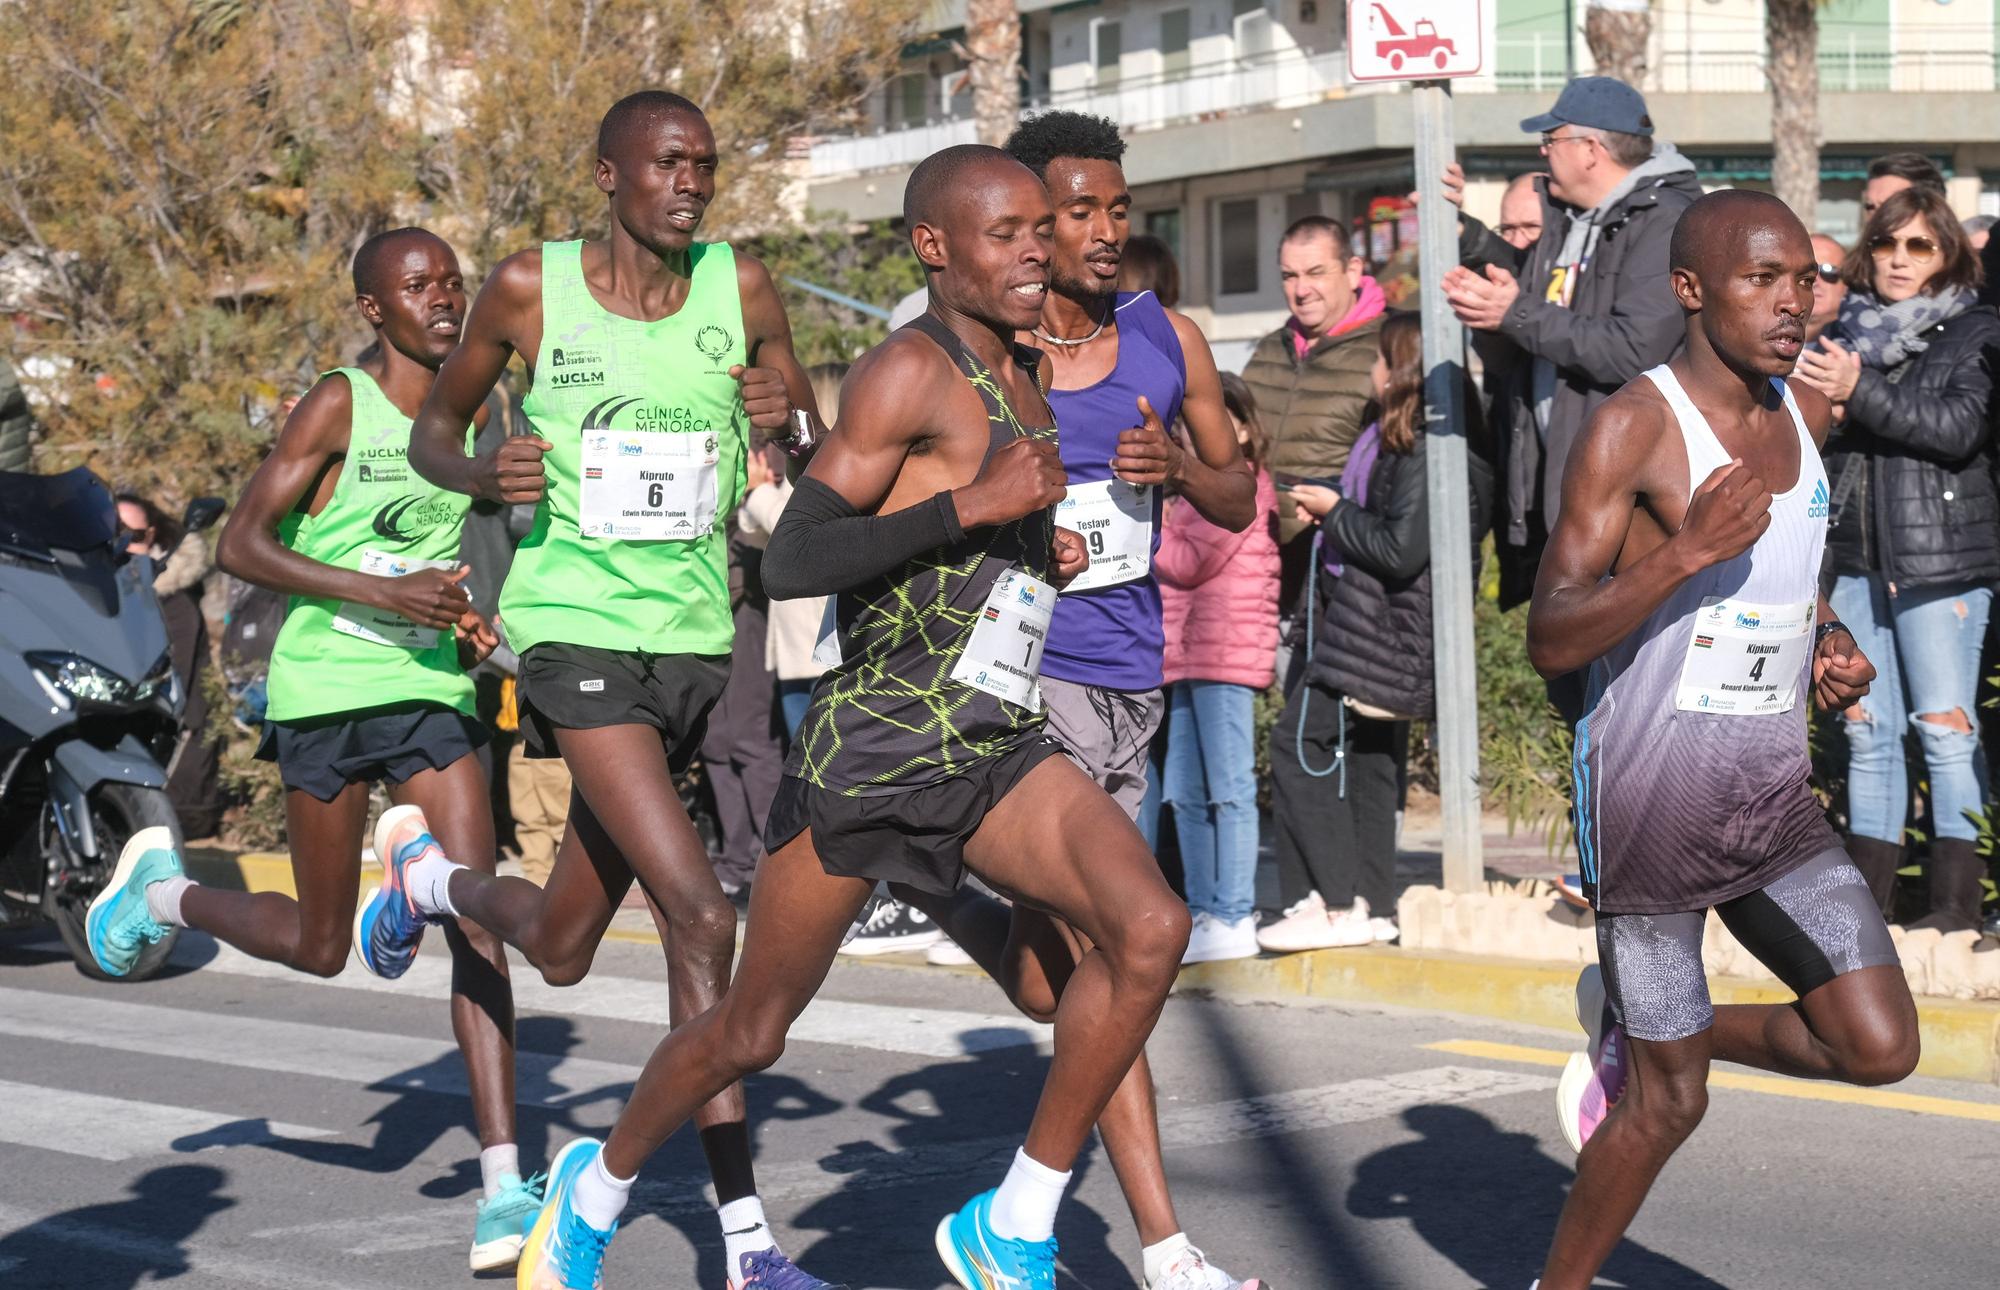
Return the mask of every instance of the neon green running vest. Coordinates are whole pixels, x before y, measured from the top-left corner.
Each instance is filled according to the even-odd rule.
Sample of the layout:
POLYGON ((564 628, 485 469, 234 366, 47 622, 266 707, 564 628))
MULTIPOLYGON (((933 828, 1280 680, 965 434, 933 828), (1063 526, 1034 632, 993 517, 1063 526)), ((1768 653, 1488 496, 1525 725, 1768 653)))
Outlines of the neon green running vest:
MULTIPOLYGON (((331 497, 316 517, 294 510, 279 524, 278 539, 295 553, 331 566, 395 576, 433 564, 456 564, 469 497, 436 488, 411 469, 406 458, 412 420, 395 407, 368 372, 342 367, 321 379, 345 378, 353 394, 349 443, 331 497)), ((414 701, 428 701, 473 714, 474 684, 460 666, 453 632, 426 629, 383 610, 323 598, 294 596, 274 646, 268 682, 268 718, 291 721, 414 701)))
POLYGON ((592 297, 581 272, 582 241, 544 243, 542 257, 543 331, 525 414, 553 448, 543 460, 548 484, 531 532, 518 550, 501 598, 501 618, 517 652, 548 642, 662 654, 727 655, 733 638, 727 563, 727 520, 743 497, 747 421, 730 367, 748 362, 733 250, 725 243, 694 245, 690 291, 681 310, 669 317, 648 323, 611 314, 592 297))

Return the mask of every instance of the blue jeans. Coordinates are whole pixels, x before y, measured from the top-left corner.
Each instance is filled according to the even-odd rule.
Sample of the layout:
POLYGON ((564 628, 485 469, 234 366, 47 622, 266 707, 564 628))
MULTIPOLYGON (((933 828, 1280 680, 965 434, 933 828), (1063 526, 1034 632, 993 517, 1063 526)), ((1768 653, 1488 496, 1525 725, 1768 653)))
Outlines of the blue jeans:
POLYGON ((1163 801, 1172 807, 1182 859, 1190 911, 1234 922, 1253 913, 1258 842, 1252 688, 1216 681, 1184 681, 1172 686, 1163 801))
POLYGON ((1860 701, 1860 715, 1844 722, 1851 752, 1848 779, 1850 827, 1854 834, 1890 842, 1901 842, 1910 799, 1903 740, 1907 726, 1918 733, 1931 790, 1935 836, 1972 841, 1979 832, 1964 813, 1984 810, 1988 781, 1986 759, 1977 733, 1922 719, 1924 714, 1963 714, 1969 726, 1975 722, 1979 698, 1979 664, 1993 592, 1989 586, 1952 585, 1907 589, 1891 597, 1884 582, 1877 576, 1841 575, 1828 602, 1879 672, 1868 695, 1860 701))
POLYGON ((788 743, 796 739, 799 728, 809 707, 809 702, 817 681, 812 679, 782 680, 777 683, 777 692, 788 743))

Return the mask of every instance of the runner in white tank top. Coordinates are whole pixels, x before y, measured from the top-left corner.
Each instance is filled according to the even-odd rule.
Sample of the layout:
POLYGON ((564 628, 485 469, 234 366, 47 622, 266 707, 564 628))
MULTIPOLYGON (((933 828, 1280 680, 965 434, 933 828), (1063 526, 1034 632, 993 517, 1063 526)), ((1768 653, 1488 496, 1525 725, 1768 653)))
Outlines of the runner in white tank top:
POLYGON ((1539 1284, 1542 1290, 1585 1290, 1637 1211, 1659 1170, 1701 1117, 1712 1058, 1803 1077, 1872 1084, 1903 1079, 1918 1060, 1915 1010, 1880 913, 1808 785, 1805 701, 1841 710, 1865 693, 1875 671, 1816 591, 1828 499, 1819 453, 1833 410, 1818 392, 1786 383, 1802 346, 1817 263, 1805 228, 1772 196, 1724 190, 1697 201, 1678 221, 1671 251, 1671 287, 1687 315, 1686 350, 1618 391, 1593 417, 1567 462, 1560 515, 1543 559, 1528 627, 1530 657, 1545 677, 1590 668, 1590 702, 1575 735, 1578 846, 1598 919, 1599 967, 1586 968, 1578 987, 1579 1018, 1589 1035, 1558 1088, 1562 1127, 1581 1160, 1539 1284), (1700 935, 1708 908, 1801 999, 1798 1004, 1711 1006, 1703 975, 1700 935))

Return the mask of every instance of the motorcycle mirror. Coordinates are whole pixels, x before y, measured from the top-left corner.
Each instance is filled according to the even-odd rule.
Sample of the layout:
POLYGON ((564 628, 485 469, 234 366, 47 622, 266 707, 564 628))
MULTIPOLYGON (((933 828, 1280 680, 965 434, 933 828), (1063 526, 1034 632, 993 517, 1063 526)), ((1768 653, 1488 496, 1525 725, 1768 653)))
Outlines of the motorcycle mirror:
POLYGON ((221 517, 226 507, 224 499, 212 496, 204 496, 195 499, 189 503, 184 514, 183 529, 187 532, 197 532, 213 526, 221 517))

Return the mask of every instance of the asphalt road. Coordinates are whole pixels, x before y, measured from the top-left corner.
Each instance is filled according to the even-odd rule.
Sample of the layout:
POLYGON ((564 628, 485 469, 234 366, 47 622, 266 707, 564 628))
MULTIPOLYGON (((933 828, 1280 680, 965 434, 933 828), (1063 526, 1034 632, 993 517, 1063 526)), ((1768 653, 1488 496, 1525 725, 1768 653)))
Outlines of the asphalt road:
MULTIPOLYGON (((119 987, 85 981, 51 941, 0 936, 0 1287, 120 1290, 145 1285, 371 1290, 464 1285, 477 1170, 463 1077, 446 1031, 440 946, 393 988, 353 969, 330 983, 293 976, 187 936, 171 978, 119 987)), ((1423 1011, 1175 999, 1153 1040, 1170 1171, 1186 1228, 1220 1265, 1286 1289, 1527 1290, 1573 1171, 1552 1115, 1554 1075, 1572 1036, 1423 1011)), ((750 1084, 762 1194, 785 1247, 803 1266, 859 1287, 945 1288, 930 1241, 937 1216, 998 1179, 1027 1122, 1047 1060, 1046 1033, 1013 1017, 983 979, 944 970, 874 965, 839 966, 776 1069, 750 1084)), ((1821 1101, 1818 1087, 1779 1082, 1716 1089, 1707 1123, 1666 1174, 1602 1284, 1672 1290, 1992 1286, 2000 1279, 1992 1180, 2000 1176, 2000 1095, 1971 1085, 1913 1080, 1896 1091, 1934 1100, 1821 1101)), ((524 1163, 540 1166, 570 1136, 605 1130, 660 1032, 666 998, 657 950, 607 944, 590 981, 568 992, 522 982, 520 1140, 524 1163)), ((608 1262, 607 1287, 722 1286, 721 1248, 697 1144, 683 1133, 650 1164, 608 1262)), ((1064 1286, 1103 1290, 1137 1285, 1137 1243, 1106 1160, 1093 1148, 1058 1226, 1064 1286)))

